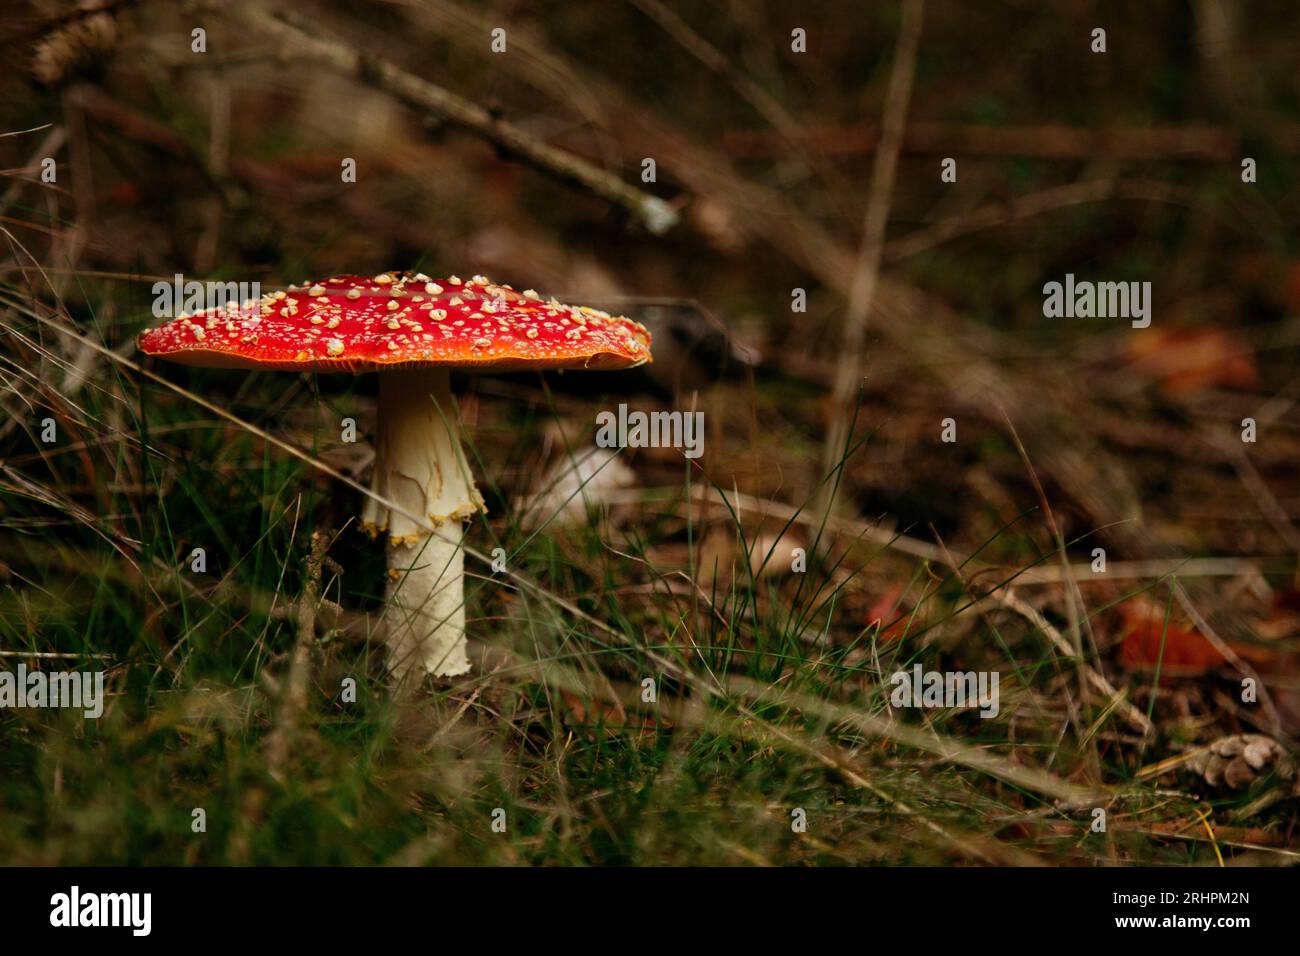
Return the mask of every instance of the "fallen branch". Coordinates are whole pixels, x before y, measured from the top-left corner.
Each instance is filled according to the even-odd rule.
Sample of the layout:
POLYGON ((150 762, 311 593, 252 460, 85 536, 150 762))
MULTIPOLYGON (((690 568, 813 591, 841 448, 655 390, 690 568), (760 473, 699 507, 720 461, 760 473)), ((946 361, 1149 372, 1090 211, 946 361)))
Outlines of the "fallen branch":
POLYGON ((274 12, 252 2, 245 7, 250 19, 263 33, 282 42, 289 51, 310 62, 325 64, 385 91, 407 105, 432 112, 444 120, 469 129, 504 150, 635 214, 651 234, 660 235, 672 228, 679 219, 677 211, 665 201, 634 188, 579 157, 546 144, 513 125, 494 116, 491 111, 444 88, 404 70, 385 58, 366 55, 339 39, 323 35, 307 18, 281 9, 274 12))

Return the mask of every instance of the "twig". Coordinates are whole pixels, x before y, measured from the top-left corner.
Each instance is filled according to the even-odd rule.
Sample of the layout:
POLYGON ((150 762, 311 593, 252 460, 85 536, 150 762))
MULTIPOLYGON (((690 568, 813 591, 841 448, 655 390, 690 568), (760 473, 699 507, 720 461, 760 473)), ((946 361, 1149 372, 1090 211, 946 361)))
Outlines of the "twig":
POLYGON ((1246 452, 1244 444, 1223 436, 1218 442, 1220 449, 1231 463, 1243 484, 1256 500, 1259 509, 1288 547, 1300 556, 1300 534, 1287 511, 1271 490, 1246 452))
MULTIPOLYGON (((833 473, 841 458, 847 430, 848 403, 861 373, 861 357, 868 317, 874 304, 885 233, 896 175, 898 159, 913 82, 925 0, 907 0, 886 97, 882 138, 875 157, 870 192, 842 335, 842 347, 833 393, 833 416, 824 447, 823 474, 833 473)), ((825 514, 834 513, 835 494, 840 482, 830 482, 827 487, 825 514)))
MULTIPOLYGON (((23 173, 29 169, 40 169, 40 159, 52 156, 60 150, 66 142, 67 136, 66 126, 56 125, 38 128, 49 130, 23 168, 23 173)), ((25 185, 40 181, 25 179, 15 174, 14 181, 0 200, 0 214, 4 213, 14 202, 25 185)), ((48 188, 55 184, 40 184, 48 188)))
MULTIPOLYGON (((940 244, 980 231, 1005 225, 1062 208, 1109 199, 1123 199, 1161 203, 1190 207, 1196 205, 1196 196, 1191 190, 1158 181, 1141 180, 1092 179, 1047 189, 1003 202, 995 202, 917 230, 886 244, 883 253, 884 261, 894 262, 910 257, 940 244)), ((1227 226, 1236 228, 1236 224, 1225 222, 1227 226)))
POLYGON ((1268 720, 1268 728, 1272 735, 1279 738, 1286 737, 1280 715, 1264 682, 1254 668, 1238 655, 1230 645, 1221 638, 1192 602, 1186 590, 1175 576, 1172 580, 1172 587, 1181 607, 1187 613, 1198 630, 1224 658, 1242 673, 1254 681, 1258 695, 1259 702, 1268 720))
POLYGON ((834 188, 844 190, 843 178, 821 158, 808 149, 801 125, 784 107, 743 71, 736 68, 727 56, 695 30, 661 0, 627 0, 631 4, 656 23, 704 66, 727 81, 738 94, 777 131, 789 147, 795 150, 805 166, 834 188))
POLYGON ((1118 710, 1131 727, 1144 735, 1151 734, 1155 729, 1151 721, 1101 674, 1094 669, 1087 661, 1077 656, 1069 640, 1036 609, 1019 598, 1011 588, 989 593, 983 600, 996 603, 1024 617, 1036 626, 1051 642, 1059 653, 1074 663, 1082 672, 1089 683, 1109 700, 1117 702, 1118 710))
MULTIPOLYGON (((1233 577, 1260 572, 1262 559, 1230 558, 1184 558, 1157 560, 1109 562, 1104 576, 1092 573, 1090 563, 1072 564, 1065 567, 1051 566, 1026 567, 1017 572, 1016 581, 1020 586, 1057 584, 1075 578, 1082 584, 1122 580, 1161 579, 1176 573, 1181 578, 1216 577, 1233 577)), ((826 530, 853 538, 861 538, 886 548, 946 566, 951 560, 975 572, 1004 570, 1003 566, 980 561, 961 552, 950 553, 926 541, 873 524, 853 519, 832 516, 825 521, 826 530)), ((742 493, 731 493, 727 500, 734 509, 814 528, 822 526, 822 518, 812 510, 742 493)), ((609 504, 644 504, 649 488, 609 492, 609 504)), ((691 501, 722 505, 722 496, 712 487, 696 485, 691 488, 691 501)))
POLYGON ((543 143, 517 127, 494 116, 491 111, 425 79, 406 72, 387 59, 362 53, 339 39, 323 35, 307 18, 282 10, 271 12, 255 2, 246 6, 251 19, 262 32, 278 40, 310 62, 324 63, 381 89, 410 106, 429 111, 450 122, 471 130, 503 149, 564 180, 581 186, 604 199, 632 211, 652 234, 662 235, 678 222, 678 212, 665 201, 634 188, 576 156, 543 143))
POLYGON ((1055 800, 1064 806, 1074 807, 1094 805, 1108 796, 1109 788, 1081 785, 1066 781, 1038 768, 1021 764, 985 749, 968 745, 956 739, 872 715, 860 705, 845 704, 771 686, 743 677, 732 675, 727 678, 727 689, 740 692, 758 702, 794 707, 805 713, 833 723, 847 724, 866 734, 936 755, 947 762, 970 768, 1055 800))
POLYGON ((1054 584, 1077 578, 1076 585, 1107 580, 1163 579, 1175 574, 1182 578, 1233 577, 1260 573, 1262 559, 1232 557, 1210 558, 1181 558, 1108 562, 1104 576, 1093 573, 1090 564, 1073 564, 1063 567, 1042 567, 1026 569, 1018 580, 1022 584, 1054 584))
POLYGON ((311 647, 315 641, 317 607, 319 602, 321 574, 330 535, 320 529, 311 534, 311 549, 306 562, 306 572, 302 591, 296 603, 297 632, 282 693, 276 722, 266 741, 265 752, 268 771, 275 780, 283 785, 287 778, 285 771, 290 749, 296 739, 299 719, 306 709, 311 647))
POLYGON ((61 652, 43 652, 0 650, 0 657, 24 657, 42 659, 78 659, 87 658, 103 660, 111 660, 113 655, 93 653, 61 652))
MULTIPOLYGON (((1059 124, 1005 126, 919 122, 909 126, 901 146, 905 153, 1002 157, 1009 156, 1067 160, 1170 160, 1221 163, 1238 157, 1240 150, 1237 134, 1226 128, 1198 125, 1084 128, 1059 124)), ((807 134, 811 147, 828 156, 855 156, 878 150, 886 134, 875 124, 808 127, 807 134)), ((762 159, 776 154, 780 147, 766 131, 733 131, 723 137, 723 146, 730 155, 746 159, 762 159)), ((1300 146, 1300 125, 1278 126, 1275 139, 1289 152, 1300 146)))

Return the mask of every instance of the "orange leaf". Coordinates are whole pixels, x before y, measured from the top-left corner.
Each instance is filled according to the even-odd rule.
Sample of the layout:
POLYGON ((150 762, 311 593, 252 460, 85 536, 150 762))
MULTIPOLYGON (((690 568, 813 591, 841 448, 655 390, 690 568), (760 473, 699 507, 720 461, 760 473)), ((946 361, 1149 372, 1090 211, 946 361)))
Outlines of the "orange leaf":
POLYGON ((1212 387, 1224 387, 1249 390, 1257 385, 1257 367, 1254 353, 1246 342, 1231 332, 1216 327, 1162 328, 1156 326, 1131 339, 1126 353, 1136 372, 1157 381, 1162 392, 1172 397, 1189 396, 1212 387))
MULTIPOLYGON (((1171 619, 1166 630, 1163 610, 1156 605, 1136 599, 1118 607, 1123 623, 1119 662, 1128 669, 1154 671, 1159 660, 1162 680, 1201 676, 1217 669, 1227 663, 1227 659, 1210 640, 1197 630, 1171 619)), ((1278 655, 1267 647, 1230 642, 1226 645, 1232 653, 1251 663, 1268 665, 1276 662, 1278 655)))
POLYGON ((666 717, 635 713, 630 714, 617 702, 608 702, 592 698, 586 700, 569 690, 561 688, 560 693, 564 708, 562 716, 567 726, 586 730, 589 739, 594 739, 593 733, 598 727, 610 732, 625 730, 637 731, 643 734, 653 734, 657 728, 667 728, 673 725, 666 717))
POLYGON ((1158 661, 1162 676, 1173 678, 1198 676, 1215 670, 1227 661, 1222 654, 1199 632, 1178 627, 1171 622, 1166 633, 1162 619, 1131 623, 1120 646, 1120 662, 1125 668, 1155 671, 1158 661), (1165 649, 1161 655, 1162 635, 1165 649))
POLYGON ((903 593, 903 585, 893 584, 876 600, 866 612, 865 619, 867 627, 880 625, 879 641, 892 641, 901 637, 908 624, 909 614, 901 608, 900 599, 903 593))

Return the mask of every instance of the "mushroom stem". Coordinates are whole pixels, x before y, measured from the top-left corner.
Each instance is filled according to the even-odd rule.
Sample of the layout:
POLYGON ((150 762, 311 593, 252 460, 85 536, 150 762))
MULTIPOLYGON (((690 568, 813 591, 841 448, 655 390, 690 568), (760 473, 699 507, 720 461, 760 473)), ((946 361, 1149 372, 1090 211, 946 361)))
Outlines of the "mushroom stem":
POLYGON ((486 507, 472 479, 457 433, 457 409, 450 390, 450 375, 445 368, 388 369, 380 373, 376 457, 371 490, 401 507, 399 512, 367 498, 362 515, 363 526, 375 533, 386 531, 389 536, 387 602, 385 617, 390 669, 397 678, 459 675, 469 670, 465 639, 462 540, 465 520, 486 507), (436 530, 431 532, 402 512, 426 517, 436 530))

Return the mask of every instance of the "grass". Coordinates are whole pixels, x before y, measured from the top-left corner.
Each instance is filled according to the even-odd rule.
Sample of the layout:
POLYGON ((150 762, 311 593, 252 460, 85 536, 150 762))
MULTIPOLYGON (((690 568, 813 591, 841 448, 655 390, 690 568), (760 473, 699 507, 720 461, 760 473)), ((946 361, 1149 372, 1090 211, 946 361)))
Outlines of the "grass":
MULTIPOLYGON (((374 627, 384 583, 382 547, 355 530, 359 494, 120 362, 105 362, 78 396, 61 403, 50 388, 55 328, 12 287, 2 297, 25 320, 8 328, 7 375, 21 374, 13 355, 27 350, 44 365, 40 389, 7 438, 2 483, 0 643, 8 667, 27 654, 60 652, 59 667, 106 668, 112 701, 99 722, 48 709, 0 712, 0 840, 9 863, 499 864, 1204 863, 1215 857, 1208 841, 1150 838, 1148 831, 1196 819, 1196 798, 1163 782, 1135 782, 1138 754, 1111 701, 1077 693, 1075 670, 1022 618, 977 609, 991 581, 903 555, 830 524, 805 506, 762 538, 753 516, 685 459, 643 457, 637 471, 664 480, 577 522, 521 528, 515 503, 529 487, 548 420, 592 421, 600 400, 479 388, 471 454, 491 510, 466 539, 479 556, 504 548, 509 574, 469 561, 468 614, 480 664, 473 677, 403 696, 389 688, 374 627), (1001 714, 987 721, 969 711, 897 712, 888 706, 888 674, 919 663, 927 669, 995 669, 1001 674, 1001 714), (319 592, 342 612, 312 607, 306 711, 281 727, 313 531, 330 535, 319 592), (878 621, 866 614, 885 580, 906 581, 899 607, 878 621), (60 426, 55 444, 32 441, 46 401, 60 426), (807 550, 807 571, 785 574, 795 539, 807 550), (1092 805, 1107 807, 1108 831, 1090 831, 1092 805), (291 734, 288 749, 272 762, 276 733, 291 734), (206 549, 207 571, 190 570, 195 547, 206 549), (1081 806, 1069 801, 1092 788, 1105 794, 1081 806)), ((339 418, 353 416, 364 438, 374 406, 367 381, 168 369, 158 373, 339 468, 356 452, 339 441, 339 418)), ((972 560, 1016 562, 1003 577, 1055 558, 1031 508, 989 536, 972 560)), ((732 385, 718 407, 752 415, 754 385, 732 385)), ((111 342, 126 335, 134 317, 103 331, 111 342)), ((871 445, 862 433, 842 464, 871 445)))

